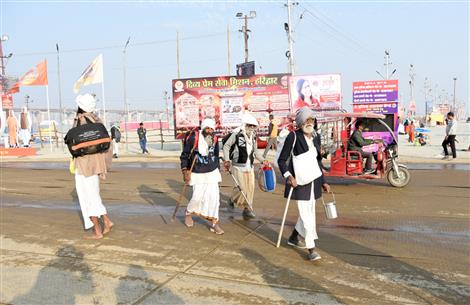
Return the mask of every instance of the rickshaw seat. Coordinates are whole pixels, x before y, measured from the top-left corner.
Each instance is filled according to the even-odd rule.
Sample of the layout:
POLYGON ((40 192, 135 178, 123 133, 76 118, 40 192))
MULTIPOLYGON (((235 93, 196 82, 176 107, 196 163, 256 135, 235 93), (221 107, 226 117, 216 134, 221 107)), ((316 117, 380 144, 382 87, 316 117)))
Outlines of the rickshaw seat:
POLYGON ((350 160, 357 160, 362 162, 362 156, 360 152, 356 151, 348 151, 347 154, 347 158, 348 162, 350 160))
POLYGON ((347 167, 347 174, 361 174, 362 172, 362 161, 363 163, 361 152, 355 151, 347 151, 347 163, 346 161, 347 167))

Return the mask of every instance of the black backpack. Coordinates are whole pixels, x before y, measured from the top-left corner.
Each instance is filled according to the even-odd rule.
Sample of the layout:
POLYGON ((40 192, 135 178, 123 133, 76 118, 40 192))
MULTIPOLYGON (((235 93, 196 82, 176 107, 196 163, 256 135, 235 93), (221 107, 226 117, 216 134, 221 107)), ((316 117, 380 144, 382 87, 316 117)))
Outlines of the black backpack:
POLYGON ((101 123, 93 122, 85 116, 87 123, 80 125, 80 119, 78 119, 77 126, 70 129, 65 136, 64 141, 67 145, 70 152, 73 157, 78 157, 91 154, 106 152, 110 147, 111 139, 105 126, 101 123))
MULTIPOLYGON (((234 151, 236 144, 237 146, 239 142, 239 138, 242 132, 241 129, 236 135, 236 140, 234 144, 230 147, 229 154, 229 158, 232 159, 233 157, 233 151, 234 151)), ((222 140, 222 145, 226 145, 225 144, 231 136, 233 133, 234 132, 230 132, 224 136, 222 140)), ((228 161, 230 160, 225 160, 228 161)))

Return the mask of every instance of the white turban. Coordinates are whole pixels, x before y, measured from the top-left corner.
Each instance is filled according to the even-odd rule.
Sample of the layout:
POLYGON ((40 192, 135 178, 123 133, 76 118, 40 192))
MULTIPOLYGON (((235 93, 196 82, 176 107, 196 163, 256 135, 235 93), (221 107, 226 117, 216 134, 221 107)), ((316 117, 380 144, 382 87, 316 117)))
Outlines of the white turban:
POLYGON ((76 102, 79 107, 86 112, 94 112, 96 107, 96 99, 90 94, 85 94, 81 95, 78 95, 76 98, 76 102))
POLYGON ((258 126, 258 123, 255 117, 249 113, 245 113, 244 115, 243 113, 242 121, 243 125, 248 125, 246 124, 258 126))
POLYGON ((214 120, 215 119, 207 118, 203 120, 201 124, 201 130, 203 130, 208 127, 214 130, 216 129, 216 124, 214 120))

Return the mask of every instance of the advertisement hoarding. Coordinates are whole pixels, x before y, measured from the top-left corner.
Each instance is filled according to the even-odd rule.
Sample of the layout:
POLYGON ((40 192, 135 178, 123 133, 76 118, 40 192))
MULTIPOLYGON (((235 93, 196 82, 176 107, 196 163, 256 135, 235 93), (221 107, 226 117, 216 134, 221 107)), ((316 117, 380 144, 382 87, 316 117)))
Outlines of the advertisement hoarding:
POLYGON ((255 116, 260 124, 258 134, 262 136, 267 134, 267 127, 269 123, 269 112, 276 117, 285 116, 290 112, 286 74, 269 74, 267 75, 237 76, 227 76, 181 79, 172 80, 175 129, 175 135, 178 139, 187 131, 199 126, 201 121, 208 117, 215 119, 216 123, 216 130, 218 134, 223 134, 241 125, 242 115, 246 110, 255 116))
POLYGON ((291 104, 291 108, 294 113, 301 107, 307 106, 313 109, 330 110, 340 109, 342 100, 341 89, 341 74, 325 74, 323 75, 314 75, 290 76, 288 80, 289 86, 289 93, 291 104))
MULTIPOLYGON (((375 80, 371 81, 365 81, 353 82, 353 112, 357 113, 370 112, 386 115, 384 121, 394 133, 397 138, 398 134, 398 114, 399 110, 398 103, 398 80, 375 80)), ((375 123, 371 120, 368 124, 369 131, 364 133, 364 137, 373 138, 381 138, 387 143, 391 143, 393 138, 383 125, 375 123)))
POLYGON ((385 103, 390 102, 398 102, 398 80, 375 80, 373 81, 367 81, 353 82, 353 104, 385 103))

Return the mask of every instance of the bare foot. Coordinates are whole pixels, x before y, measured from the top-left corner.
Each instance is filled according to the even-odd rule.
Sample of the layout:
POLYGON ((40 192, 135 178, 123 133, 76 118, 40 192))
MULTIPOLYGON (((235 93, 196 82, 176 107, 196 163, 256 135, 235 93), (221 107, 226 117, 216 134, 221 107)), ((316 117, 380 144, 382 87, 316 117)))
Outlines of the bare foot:
POLYGON ((98 234, 85 234, 83 238, 86 239, 93 240, 102 239, 103 237, 103 235, 102 234, 96 235, 98 234))
POLYGON ((111 222, 110 221, 107 225, 105 222, 105 226, 102 233, 103 235, 109 233, 113 227, 115 225, 111 222))
POLYGON ((194 222, 191 215, 189 214, 185 216, 185 221, 184 221, 186 226, 189 227, 193 227, 194 223, 194 222))

